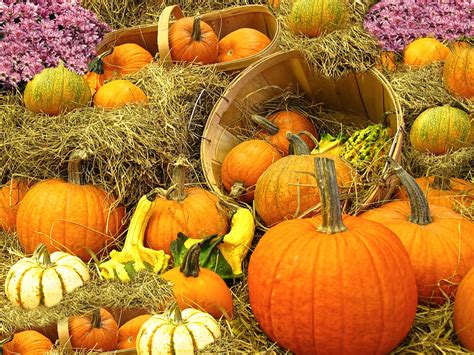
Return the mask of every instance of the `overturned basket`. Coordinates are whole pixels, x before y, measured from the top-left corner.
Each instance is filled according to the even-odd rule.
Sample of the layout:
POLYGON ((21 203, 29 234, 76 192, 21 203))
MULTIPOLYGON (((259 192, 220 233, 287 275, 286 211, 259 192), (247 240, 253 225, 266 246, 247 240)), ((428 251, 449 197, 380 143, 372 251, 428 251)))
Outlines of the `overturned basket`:
MULTIPOLYGON (((206 65, 214 67, 218 70, 231 72, 235 71, 239 71, 247 67, 251 64, 268 55, 277 51, 280 28, 279 22, 268 8, 262 5, 247 5, 206 13, 201 16, 201 20, 210 25, 217 34, 219 39, 240 28, 253 28, 265 34, 271 39, 271 43, 267 47, 257 54, 244 58, 225 63, 221 63, 206 65)), ((97 46, 97 52, 99 54, 114 46, 126 43, 134 43, 139 45, 146 49, 154 56, 158 53, 160 61, 164 62, 171 63, 170 49, 168 39, 168 30, 173 21, 170 21, 172 15, 177 19, 183 18, 184 14, 178 5, 173 5, 165 8, 160 16, 158 24, 134 27, 122 29, 108 33, 97 46)))
MULTIPOLYGON (((318 75, 305 60, 301 52, 294 50, 273 54, 252 65, 237 76, 214 107, 205 126, 201 147, 201 162, 205 178, 211 189, 224 198, 228 197, 221 183, 221 168, 223 160, 229 151, 242 141, 235 132, 246 128, 245 110, 250 110, 279 95, 285 88, 303 95, 314 102, 322 103, 324 109, 341 113, 341 124, 345 117, 354 117, 371 124, 380 122, 385 116, 385 121, 395 133, 389 154, 395 161, 400 161, 403 139, 403 118, 400 104, 392 88, 380 72, 375 69, 362 73, 351 73, 339 79, 330 79, 318 75)), ((386 163, 377 182, 372 186, 362 201, 357 202, 356 213, 390 197, 398 181, 388 171, 386 163)))

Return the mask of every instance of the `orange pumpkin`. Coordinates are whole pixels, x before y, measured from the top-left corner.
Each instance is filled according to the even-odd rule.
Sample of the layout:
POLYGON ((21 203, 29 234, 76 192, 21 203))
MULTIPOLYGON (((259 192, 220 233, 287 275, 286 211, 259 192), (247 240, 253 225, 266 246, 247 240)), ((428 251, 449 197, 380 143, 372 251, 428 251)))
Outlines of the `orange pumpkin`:
POLYGON ((89 71, 84 76, 90 88, 91 92, 91 96, 94 96, 97 91, 98 91, 100 87, 104 85, 104 76, 103 74, 99 74, 95 72, 89 71))
POLYGON ((193 17, 186 17, 178 20, 169 28, 169 42, 171 50, 171 56, 174 61, 187 62, 197 62, 203 64, 211 64, 216 62, 218 49, 218 37, 212 28, 206 23, 202 21, 199 16, 193 17))
POLYGON ((151 316, 150 314, 144 314, 146 315, 141 315, 132 319, 125 323, 119 328, 118 333, 118 341, 117 350, 128 349, 136 349, 136 338, 139 331, 141 327, 151 316))
POLYGON ((145 93, 138 87, 132 83, 126 80, 113 80, 102 86, 99 89, 96 93, 93 99, 94 104, 96 107, 109 108, 118 108, 131 103, 141 103, 145 104, 148 103, 148 99, 145 93))
MULTIPOLYGON (((287 110, 283 110, 274 113, 267 118, 257 115, 252 116, 252 121, 262 128, 265 132, 262 136, 262 138, 267 140, 281 151, 282 151, 284 155, 288 155, 290 142, 286 136, 287 132, 291 132, 296 134, 304 131, 312 135, 316 139, 320 138, 312 122, 306 117, 296 112, 287 110)), ((302 138, 311 151, 315 146, 314 141, 306 133, 302 138)))
POLYGON ((269 229, 260 240, 251 256, 248 271, 248 285, 251 309, 260 326, 271 340, 277 342, 280 346, 297 354, 387 354, 405 338, 415 317, 417 298, 415 278, 407 253, 398 239, 389 229, 378 223, 347 215, 342 216, 336 173, 330 158, 318 158, 317 175, 318 186, 322 186, 322 216, 285 221, 269 229))
POLYGON ((16 224, 17 214, 19 207, 21 201, 26 193, 30 189, 31 184, 25 180, 12 179, 5 184, 0 190, 0 229, 1 229, 7 232, 13 232, 16 228, 16 224))
POLYGON ((221 63, 224 62, 228 62, 248 57, 258 53, 267 47, 271 42, 270 38, 261 32, 251 28, 240 28, 230 33, 221 39, 218 45, 219 49, 218 51, 217 62, 221 63))
POLYGON ((116 349, 118 338, 118 324, 110 313, 106 310, 102 308, 97 308, 91 315, 72 317, 69 321, 70 342, 73 348, 92 350, 112 351, 116 349))
POLYGON ((42 355, 50 352, 53 345, 51 341, 47 337, 40 333, 36 331, 32 330, 27 330, 15 334, 12 340, 4 344, 2 348, 4 355, 42 355))
POLYGON ((151 217, 145 232, 145 245, 156 250, 163 250, 170 255, 170 246, 172 241, 176 239, 179 231, 191 238, 198 239, 202 239, 214 234, 221 235, 225 234, 228 229, 228 219, 226 215, 218 205, 219 198, 210 192, 201 188, 194 187, 185 189, 185 170, 188 165, 184 157, 179 157, 175 164, 171 187, 156 198, 153 215, 151 217))
POLYGON ((241 143, 234 147, 226 156, 222 164, 221 173, 222 182, 225 189, 229 192, 231 197, 238 198, 245 202, 249 203, 253 200, 255 187, 258 179, 269 166, 282 157, 278 150, 271 144, 262 140, 249 140, 241 143))
MULTIPOLYGON (((297 155, 289 155, 273 163, 261 176, 257 182, 254 198, 254 204, 258 215, 262 220, 266 226, 271 226, 286 219, 296 218, 303 215, 310 216, 316 213, 313 208, 317 207, 320 202, 320 195, 313 172, 314 170, 314 158, 316 155, 310 155, 309 150, 301 138, 289 132, 287 136, 295 147, 297 155)), ((338 178, 338 183, 340 187, 348 187, 352 182, 352 177, 353 171, 349 164, 334 155, 322 153, 316 156, 327 157, 335 161, 338 178)))
POLYGON ((224 316, 231 319, 233 315, 233 301, 231 292, 222 278, 216 273, 209 269, 199 267, 199 258, 201 246, 200 243, 196 243, 187 251, 180 267, 176 267, 162 274, 162 278, 173 282, 173 290, 178 304, 181 310, 188 308, 196 308, 206 312, 217 318, 224 316))
POLYGON ((456 296, 454 308, 454 328, 461 344, 467 349, 474 352, 474 303, 472 302, 474 298, 474 269, 473 267, 464 278, 459 286, 456 296))
POLYGON ((85 151, 77 150, 71 154, 68 166, 68 180, 56 179, 48 179, 35 184, 27 193, 23 199, 18 210, 17 219, 17 232, 20 243, 27 254, 32 254, 39 244, 43 243, 50 253, 58 250, 62 250, 77 255, 84 261, 88 261, 91 257, 86 248, 91 249, 94 253, 99 254, 114 245, 123 228, 123 220, 125 216, 125 209, 121 206, 114 207, 115 198, 96 186, 84 184, 81 165, 86 156, 85 151))
POLYGON ((409 201, 396 201, 388 203, 361 215, 363 218, 379 222, 391 230, 399 237, 409 254, 415 273, 420 301, 424 303, 445 304, 446 297, 454 297, 458 284, 467 273, 474 265, 474 224, 446 207, 434 205, 430 207, 423 193, 413 178, 390 158, 391 163, 395 166, 395 171, 405 187, 409 197, 409 201))
POLYGON ((444 61, 447 56, 451 53, 449 48, 434 38, 425 37, 427 38, 419 38, 408 44, 403 53, 404 58, 404 62, 406 65, 415 67, 424 66, 432 63, 436 61, 444 61))
POLYGON ((386 51, 382 51, 380 55, 380 63, 376 65, 376 68, 380 70, 384 69, 389 71, 393 71, 396 70, 397 66, 397 54, 396 52, 386 51))
POLYGON ((458 48, 451 54, 446 59, 443 70, 443 76, 444 84, 448 91, 454 95, 472 100, 474 100, 474 47, 470 46, 462 48, 458 48))
MULTIPOLYGON (((135 43, 126 43, 114 47, 98 56, 97 65, 102 61, 103 63, 103 67, 104 79, 107 80, 115 77, 119 77, 124 75, 133 74, 153 61, 153 56, 147 50, 135 43)), ((91 70, 99 73, 101 71, 91 70)))

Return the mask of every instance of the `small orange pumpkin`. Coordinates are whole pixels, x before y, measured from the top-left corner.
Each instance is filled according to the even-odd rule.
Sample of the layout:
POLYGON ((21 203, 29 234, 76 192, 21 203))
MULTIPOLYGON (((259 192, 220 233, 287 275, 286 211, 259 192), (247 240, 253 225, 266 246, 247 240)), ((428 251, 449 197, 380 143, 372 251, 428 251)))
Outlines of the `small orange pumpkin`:
MULTIPOLYGON (((111 50, 105 52, 98 56, 98 64, 102 59, 103 63, 103 67, 104 79, 108 80, 114 77, 118 77, 129 74, 133 74, 153 61, 153 56, 147 50, 135 43, 126 43, 121 45, 113 47, 111 50)), ((92 70, 100 73, 100 71, 92 70)))
POLYGON ((16 221, 17 213, 19 208, 19 204, 31 186, 31 184, 25 180, 12 179, 5 184, 0 190, 0 229, 10 233, 16 229, 16 221))
POLYGON ((474 269, 473 267, 464 278, 459 286, 455 299, 454 312, 454 328, 461 344, 467 349, 474 352, 474 301, 473 303, 474 295, 474 269))
POLYGON ((89 71, 84 76, 90 88, 92 97, 98 91, 100 87, 104 85, 104 75, 95 72, 89 71))
POLYGON ((145 93, 137 86, 127 80, 112 80, 99 88, 93 99, 94 104, 96 107, 109 108, 118 108, 131 103, 141 103, 146 104, 148 103, 148 99, 145 93))
POLYGON ((224 62, 228 62, 248 57, 258 53, 267 47, 271 42, 270 38, 261 32, 251 28, 241 28, 228 34, 219 41, 219 49, 217 58, 217 62, 221 63, 224 62))
POLYGON ((397 66, 397 54, 396 52, 388 51, 382 51, 380 55, 380 63, 376 64, 376 68, 380 70, 384 69, 390 71, 392 71, 396 70, 397 66))
POLYGON ((425 37, 423 38, 419 38, 407 45, 403 53, 404 61, 406 65, 415 67, 424 66, 432 63, 436 61, 444 61, 447 56, 451 53, 449 48, 434 38, 425 37))
POLYGON ((48 338, 42 334, 36 331, 32 330, 27 330, 15 334, 12 340, 6 343, 2 346, 3 354, 6 355, 42 355, 49 352, 53 346, 52 342, 48 338))
POLYGON ((443 78, 445 86, 449 92, 454 95, 466 98, 474 101, 474 47, 468 45, 467 47, 455 49, 453 53, 448 56, 445 62, 443 70, 443 78))
POLYGON ((204 64, 211 64, 216 62, 218 50, 218 38, 215 32, 208 24, 201 20, 199 16, 193 17, 186 17, 178 20, 169 28, 169 41, 171 49, 171 56, 174 61, 189 62, 196 62, 204 64))
POLYGON ((125 323, 119 328, 118 333, 118 343, 117 348, 118 350, 127 349, 136 349, 136 338, 139 331, 141 327, 151 316, 150 314, 144 314, 146 315, 141 315, 134 318, 125 323))

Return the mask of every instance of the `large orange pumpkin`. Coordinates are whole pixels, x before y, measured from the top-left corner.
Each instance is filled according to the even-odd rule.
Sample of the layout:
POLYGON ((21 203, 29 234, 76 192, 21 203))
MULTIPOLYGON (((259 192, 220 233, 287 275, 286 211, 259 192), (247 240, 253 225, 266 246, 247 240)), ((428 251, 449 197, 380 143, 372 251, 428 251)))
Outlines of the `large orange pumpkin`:
POLYGON ((240 28, 230 33, 221 39, 218 44, 219 48, 218 53, 217 62, 222 63, 245 58, 258 53, 267 47, 271 42, 270 38, 261 32, 251 28, 240 28))
POLYGON ((443 70, 443 77, 445 86, 448 90, 448 91, 454 95, 466 98, 474 101, 474 47, 470 46, 456 48, 453 53, 448 56, 445 62, 443 70))
POLYGON ((467 273, 474 265, 474 223, 467 220, 447 207, 434 205, 430 207, 423 193, 416 183, 414 179, 392 160, 390 160, 395 167, 396 172, 406 189, 409 197, 409 201, 396 201, 388 203, 361 215, 362 218, 379 222, 394 232, 402 242, 409 254, 416 276, 419 297, 421 302, 425 303, 444 304, 447 297, 454 297, 458 284, 467 273))
POLYGON ((26 253, 31 254, 41 242, 45 244, 49 252, 61 250, 77 255, 84 261, 88 261, 91 257, 86 248, 90 249, 97 254, 114 245, 122 229, 125 210, 122 206, 114 207, 115 198, 96 186, 84 184, 81 165, 86 156, 85 151, 77 150, 71 154, 68 167, 69 173, 67 182, 61 179, 50 179, 37 183, 28 191, 19 207, 17 218, 17 231, 19 240, 26 253))
POLYGON ((269 338, 295 354, 386 354, 396 347, 406 336, 415 317, 417 296, 414 274, 406 251, 394 233, 381 224, 348 215, 342 215, 334 165, 329 158, 317 158, 321 163, 317 170, 318 183, 322 188, 322 217, 285 221, 269 229, 258 243, 250 259, 248 274, 248 283, 251 308, 259 324, 269 338))
POLYGON ((112 80, 99 88, 93 99, 94 104, 96 107, 111 108, 118 108, 131 103, 141 103, 145 104, 148 103, 148 99, 145 93, 138 87, 129 81, 127 80, 112 80))
POLYGON ((178 20, 169 28, 169 42, 171 50, 171 56, 174 61, 189 62, 195 62, 205 64, 211 64, 216 62, 218 50, 218 38, 215 32, 208 24, 201 20, 199 16, 193 17, 186 17, 178 20))
POLYGON ((434 38, 425 37, 416 39, 406 46, 403 53, 404 61, 406 65, 415 67, 424 66, 432 63, 436 61, 444 61, 450 53, 450 49, 445 45, 440 42, 434 38))
POLYGON ((196 243, 186 252, 181 266, 172 269, 162 274, 162 278, 173 282, 173 291, 180 309, 193 308, 199 309, 210 314, 215 318, 219 318, 223 316, 227 318, 232 318, 233 314, 233 301, 231 292, 224 281, 218 274, 211 270, 199 267, 199 258, 201 246, 200 243, 196 243))
POLYGON ((225 234, 228 229, 228 218, 218 204, 219 200, 217 196, 206 190, 197 187, 185 188, 185 170, 188 165, 184 157, 179 157, 175 164, 171 187, 157 198, 155 202, 153 215, 151 217, 145 232, 145 245, 156 250, 163 250, 170 255, 170 246, 172 241, 177 239, 178 231, 191 238, 198 239, 202 239, 214 234, 221 235, 225 234))
POLYGON ((112 351, 116 349, 118 338, 118 325, 110 312, 102 308, 97 308, 91 315, 72 317, 69 321, 70 342, 73 348, 92 350, 112 351))
MULTIPOLYGON (((133 74, 153 61, 153 56, 147 50, 135 43, 126 43, 114 47, 110 50, 105 52, 98 56, 96 63, 96 65, 102 65, 99 61, 103 61, 103 67, 104 79, 109 79, 114 77, 118 77, 129 74, 133 74)), ((100 73, 100 71, 94 70, 96 68, 92 66, 93 71, 100 73)))
POLYGON ((5 343, 2 347, 3 353, 5 355, 42 355, 46 353, 50 352, 53 346, 52 342, 44 335, 36 331, 32 330, 27 330, 15 334, 10 342, 5 343))
POLYGON ((454 311, 454 328, 461 344, 467 349, 474 352, 474 301, 473 303, 474 296, 474 269, 473 267, 464 278, 459 286, 456 296, 454 311))
POLYGON ((10 233, 16 229, 16 222, 18 209, 21 201, 31 185, 27 180, 12 179, 5 184, 0 190, 0 229, 10 233))
POLYGON ((134 318, 128 321, 121 326, 118 331, 118 341, 117 350, 128 349, 136 349, 136 341, 137 335, 141 327, 151 316, 151 314, 144 314, 146 315, 141 315, 134 318))
POLYGON ((226 190, 232 197, 237 198, 249 203, 253 200, 255 187, 258 179, 269 166, 282 157, 278 150, 271 144, 262 140, 249 140, 241 143, 234 147, 226 156, 222 164, 221 173, 222 182, 226 190))
MULTIPOLYGON (((302 215, 314 215, 315 211, 308 213, 309 210, 317 206, 320 202, 320 195, 313 172, 314 170, 314 159, 315 155, 310 155, 309 150, 300 137, 291 133, 287 133, 289 138, 295 146, 297 155, 291 155, 284 157, 269 166, 261 176, 257 182, 254 198, 254 204, 258 215, 262 220, 266 226, 271 226, 286 219, 296 218, 302 215)), ((352 184, 353 171, 349 164, 334 155, 322 153, 316 155, 322 157, 327 157, 335 161, 338 180, 339 187, 348 187, 352 184)))

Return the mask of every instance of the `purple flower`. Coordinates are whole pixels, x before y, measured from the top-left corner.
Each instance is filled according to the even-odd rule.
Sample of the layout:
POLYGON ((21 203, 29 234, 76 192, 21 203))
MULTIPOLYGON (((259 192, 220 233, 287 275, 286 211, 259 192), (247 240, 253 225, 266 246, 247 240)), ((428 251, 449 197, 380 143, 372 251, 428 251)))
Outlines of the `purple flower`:
POLYGON ((86 73, 88 61, 95 56, 95 46, 110 29, 107 25, 99 21, 93 13, 81 7, 78 0, 3 0, 0 4, 0 55, 0 88, 13 88, 29 81, 44 68, 55 66, 62 60, 68 68, 82 74, 86 73))

